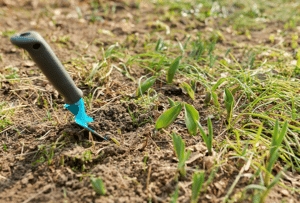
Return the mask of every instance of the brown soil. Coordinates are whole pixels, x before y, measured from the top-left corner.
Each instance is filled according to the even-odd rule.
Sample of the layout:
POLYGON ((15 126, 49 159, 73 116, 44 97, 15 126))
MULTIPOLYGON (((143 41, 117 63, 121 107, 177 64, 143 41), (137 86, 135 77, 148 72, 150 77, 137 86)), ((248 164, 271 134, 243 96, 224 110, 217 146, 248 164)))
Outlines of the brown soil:
MULTIPOLYGON (((9 79, 1 79, 0 103, 6 101, 12 109, 16 109, 12 119, 13 125, 6 127, 0 134, 1 142, 7 146, 7 151, 0 147, 0 203, 29 202, 151 202, 169 202, 177 184, 175 180, 177 163, 171 138, 164 133, 154 132, 154 125, 146 120, 154 121, 168 108, 167 97, 180 101, 189 101, 199 112, 203 121, 207 117, 209 108, 204 105, 204 90, 200 88, 194 102, 177 86, 160 88, 160 83, 155 84, 154 88, 161 93, 156 108, 146 109, 130 100, 130 96, 136 89, 138 85, 114 68, 109 78, 104 81, 94 81, 90 88, 79 82, 85 80, 94 61, 91 56, 96 54, 102 46, 105 49, 117 42, 133 53, 143 53, 143 45, 147 37, 147 33, 153 33, 155 28, 146 23, 156 21, 163 10, 156 10, 146 3, 141 3, 138 10, 133 2, 113 1, 104 1, 110 8, 114 7, 117 13, 106 15, 103 9, 98 10, 97 16, 102 17, 102 21, 90 22, 92 9, 87 1, 28 1, 16 1, 0 0, 0 31, 16 30, 18 32, 33 30, 38 31, 46 40, 71 74, 74 80, 86 97, 101 85, 104 89, 98 89, 95 94, 96 99, 86 113, 95 120, 91 125, 98 133, 115 138, 119 145, 111 141, 104 141, 95 137, 91 138, 90 134, 72 122, 72 117, 63 106, 64 100, 52 87, 38 69, 36 65, 31 63, 26 53, 12 45, 7 36, 0 35, 0 53, 2 57, 0 64, 0 72, 5 73, 7 67, 18 67, 21 80, 17 82, 9 79), (96 195, 89 180, 92 175, 103 178, 107 193, 105 196, 96 195), (81 72, 76 69, 78 64, 69 62, 72 59, 78 57, 78 52, 86 63, 81 72), (53 149, 54 155, 52 161, 48 163, 51 143, 60 143, 53 149), (52 121, 48 121, 44 100, 48 102, 52 121), (139 40, 134 46, 128 37, 139 35, 139 40), (80 6, 83 18, 79 21, 75 7, 80 6), (59 36, 71 36, 67 42, 58 42, 59 36), (110 31, 114 36, 97 33, 99 29, 110 31), (137 117, 134 122, 130 113, 137 117), (55 99, 57 106, 51 106, 55 99), (90 151, 91 157, 87 158, 90 151)), ((179 202, 190 202, 192 175, 196 169, 204 169, 204 157, 206 148, 200 136, 191 137, 181 122, 184 118, 181 114, 176 122, 167 130, 180 133, 186 143, 187 148, 192 149, 191 161, 187 165, 187 177, 179 179, 179 202)), ((208 186, 205 195, 200 196, 199 202, 221 202, 240 171, 239 161, 229 160, 225 167, 220 167, 212 183, 208 186)), ((233 48, 233 52, 241 56, 242 44, 251 44, 268 43, 268 37, 274 30, 253 31, 251 40, 244 36, 237 36, 235 40, 241 44, 233 48)), ((181 20, 182 21, 165 22, 178 30, 189 30, 193 26, 191 33, 201 31, 209 34, 209 26, 202 22, 181 20)), ((277 185, 268 199, 274 203, 283 201, 298 202, 300 197, 298 193, 291 194, 277 185)), ((226 133, 222 133, 225 127, 220 120, 213 120, 215 137, 218 143, 224 140, 226 133)), ((232 193, 239 196, 249 181, 249 177, 242 177, 232 193)), ((130 73, 137 81, 143 75, 149 74, 143 68, 131 66, 130 73)), ((184 33, 164 37, 170 40, 183 39, 184 33)), ((226 39, 231 39, 234 35, 228 30, 223 32, 226 39)), ((220 42, 220 48, 225 50, 233 44, 220 42)), ((206 171, 206 180, 209 175, 211 169, 206 171)), ((113 63, 117 65, 121 62, 116 59, 113 63)), ((98 60, 102 57, 100 52, 98 60)))

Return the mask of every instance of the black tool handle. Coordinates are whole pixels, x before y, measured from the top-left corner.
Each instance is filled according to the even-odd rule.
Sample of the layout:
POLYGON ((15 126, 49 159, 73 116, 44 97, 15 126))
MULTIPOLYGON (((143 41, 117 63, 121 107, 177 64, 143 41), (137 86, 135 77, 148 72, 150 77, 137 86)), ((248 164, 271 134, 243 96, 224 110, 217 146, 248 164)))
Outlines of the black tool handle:
POLYGON ((24 33, 14 34, 10 39, 13 44, 24 49, 29 53, 31 57, 42 71, 47 78, 58 91, 59 93, 63 95, 67 104, 71 105, 78 101, 82 98, 83 94, 81 90, 77 88, 74 82, 50 47, 40 34, 34 31, 30 31, 24 33))

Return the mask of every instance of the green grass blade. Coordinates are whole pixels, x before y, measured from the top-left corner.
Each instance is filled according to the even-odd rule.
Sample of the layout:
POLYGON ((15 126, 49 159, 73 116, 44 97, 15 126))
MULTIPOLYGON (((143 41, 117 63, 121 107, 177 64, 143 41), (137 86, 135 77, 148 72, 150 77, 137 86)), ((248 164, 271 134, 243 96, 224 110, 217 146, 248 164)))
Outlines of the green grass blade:
POLYGON ((159 51, 161 49, 163 41, 162 38, 159 38, 159 39, 156 45, 155 50, 155 51, 159 51))
POLYGON ((234 100, 233 96, 230 91, 226 88, 225 91, 225 96, 224 98, 225 102, 225 106, 228 114, 231 114, 232 113, 232 109, 234 104, 234 100))
POLYGON ((211 91, 215 91, 221 84, 227 80, 226 78, 220 78, 217 82, 212 88, 211 91))
POLYGON ((210 118, 209 117, 207 122, 208 124, 208 132, 207 145, 208 151, 211 156, 212 151, 212 147, 213 135, 213 130, 212 123, 210 118))
POLYGON ((268 189, 264 186, 255 184, 251 184, 247 186, 246 185, 245 190, 251 189, 263 191, 267 190, 268 189))
POLYGON ((220 107, 220 103, 218 101, 217 94, 213 92, 211 92, 214 105, 219 109, 220 107))
POLYGON ((287 122, 286 120, 283 126, 277 139, 277 146, 278 148, 281 144, 286 134, 288 127, 287 126, 287 122))

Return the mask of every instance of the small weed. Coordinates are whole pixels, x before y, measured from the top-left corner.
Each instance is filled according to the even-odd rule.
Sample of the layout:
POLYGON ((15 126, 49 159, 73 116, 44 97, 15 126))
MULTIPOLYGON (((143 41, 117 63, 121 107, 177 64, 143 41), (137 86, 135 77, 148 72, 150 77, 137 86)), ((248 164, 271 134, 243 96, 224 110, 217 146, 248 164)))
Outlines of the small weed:
POLYGON ((5 128, 6 128, 7 125, 12 125, 13 124, 9 118, 5 118, 1 120, 0 121, 0 130, 1 130, 5 128))
POLYGON ((284 124, 280 132, 279 131, 279 124, 278 120, 276 120, 273 132, 269 155, 267 159, 267 164, 266 166, 267 172, 265 176, 264 183, 265 186, 269 186, 270 177, 273 167, 279 156, 279 148, 285 136, 288 129, 287 124, 287 120, 284 124))
POLYGON ((189 149, 186 153, 185 150, 185 143, 182 139, 180 135, 176 135, 174 132, 172 136, 173 139, 174 149, 176 153, 176 155, 179 161, 178 166, 177 168, 181 175, 182 176, 184 177, 186 175, 185 164, 185 163, 188 159, 191 153, 191 152, 189 149))
POLYGON ((212 153, 212 148, 213 134, 213 130, 212 123, 210 118, 209 117, 207 121, 208 129, 208 134, 207 136, 203 129, 200 123, 198 122, 200 121, 197 121, 197 125, 200 131, 202 137, 206 145, 208 150, 208 153, 211 157, 212 153))
POLYGON ((2 36, 5 37, 11 37, 12 35, 16 33, 16 31, 14 30, 8 30, 6 31, 2 31, 2 36))
POLYGON ((168 84, 172 83, 174 76, 180 64, 180 62, 183 57, 181 56, 178 57, 174 60, 170 66, 170 67, 167 73, 167 80, 166 78, 168 84))
POLYGON ((232 94, 226 87, 225 92, 224 98, 225 104, 225 105, 227 112, 227 116, 226 118, 230 126, 230 121, 232 117, 232 113, 234 105, 234 99, 232 94))
POLYGON ((181 84, 181 86, 189 95, 192 99, 193 100, 195 100, 195 95, 194 91, 189 84, 188 84, 184 82, 181 84))
POLYGON ((138 118, 134 115, 135 114, 131 112, 129 108, 129 105, 128 107, 128 111, 132 119, 133 123, 133 125, 134 125, 138 124, 137 119, 138 118))
POLYGON ((145 93, 155 82, 156 81, 156 77, 154 75, 153 77, 147 78, 144 82, 140 83, 140 82, 142 78, 141 78, 139 82, 139 86, 136 92, 136 96, 138 97, 145 93))
POLYGON ((178 191, 179 193, 179 185, 177 185, 173 195, 172 196, 170 203, 177 203, 177 200, 179 195, 178 191))
POLYGON ((50 151, 48 157, 48 165, 51 165, 54 154, 54 149, 57 147, 53 146, 50 148, 50 151))
POLYGON ((88 161, 89 162, 92 160, 91 157, 92 152, 89 150, 85 151, 82 155, 82 161, 84 162, 88 161))
POLYGON ((58 38, 58 42, 60 43, 67 44, 67 43, 70 39, 70 36, 66 35, 65 36, 61 36, 58 38))
POLYGON ((192 203, 197 203, 198 201, 198 200, 202 186, 204 182, 205 175, 204 172, 195 172, 193 175, 192 191, 191 202, 192 203))

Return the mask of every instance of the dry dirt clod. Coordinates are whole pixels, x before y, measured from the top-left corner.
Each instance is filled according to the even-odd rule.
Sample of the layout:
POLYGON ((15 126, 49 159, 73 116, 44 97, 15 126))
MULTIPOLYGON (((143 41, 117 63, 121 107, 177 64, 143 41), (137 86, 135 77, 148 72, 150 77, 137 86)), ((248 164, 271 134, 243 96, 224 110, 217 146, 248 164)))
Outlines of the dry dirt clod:
POLYGON ((280 190, 280 193, 284 196, 289 196, 289 192, 285 189, 281 189, 283 190, 280 190))
POLYGON ((213 167, 214 163, 214 159, 215 160, 213 156, 205 156, 203 159, 203 164, 205 169, 209 169, 213 167))
POLYGON ((212 149, 212 154, 211 156, 207 156, 208 155, 208 151, 207 151, 204 153, 206 156, 204 156, 203 161, 203 167, 208 170, 209 168, 210 170, 213 166, 216 159, 216 155, 217 155, 215 151, 213 150, 212 149))

